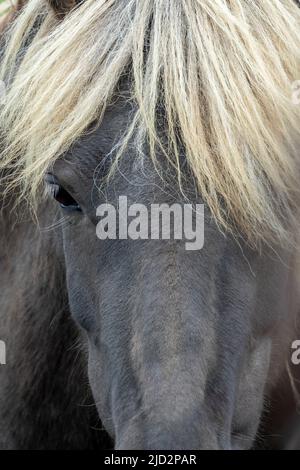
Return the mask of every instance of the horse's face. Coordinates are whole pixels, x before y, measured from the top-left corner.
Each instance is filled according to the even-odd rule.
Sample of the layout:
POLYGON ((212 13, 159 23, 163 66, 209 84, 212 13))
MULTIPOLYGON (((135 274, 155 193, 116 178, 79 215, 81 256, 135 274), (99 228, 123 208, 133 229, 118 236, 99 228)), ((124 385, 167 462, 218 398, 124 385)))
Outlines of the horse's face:
MULTIPOLYGON (((205 237, 203 249, 196 251, 186 250, 185 240, 100 240, 96 235, 97 217, 95 208, 105 201, 117 207, 119 196, 127 196, 129 204, 134 202, 143 204, 184 202, 178 187, 171 178, 163 183, 146 157, 142 164, 138 164, 133 150, 128 150, 110 182, 99 191, 95 187, 95 170, 102 156, 109 152, 129 118, 128 105, 117 104, 107 112, 101 128, 83 138, 66 158, 58 161, 51 170, 61 187, 57 198, 68 207, 62 208, 66 221, 62 224, 65 265, 70 308, 75 321, 86 333, 89 351, 88 362, 90 383, 102 423, 115 440, 116 448, 154 449, 249 448, 256 433, 263 406, 264 392, 269 369, 273 331, 282 309, 287 275, 281 262, 253 252, 243 244, 223 235, 210 217, 209 210, 205 209, 205 237), (83 211, 76 211, 75 200, 83 211)), ((98 168, 96 183, 100 184, 108 169, 104 167, 98 168)), ((192 184, 186 188, 188 195, 196 194, 192 184)), ((192 202, 201 202, 194 196, 192 202)))

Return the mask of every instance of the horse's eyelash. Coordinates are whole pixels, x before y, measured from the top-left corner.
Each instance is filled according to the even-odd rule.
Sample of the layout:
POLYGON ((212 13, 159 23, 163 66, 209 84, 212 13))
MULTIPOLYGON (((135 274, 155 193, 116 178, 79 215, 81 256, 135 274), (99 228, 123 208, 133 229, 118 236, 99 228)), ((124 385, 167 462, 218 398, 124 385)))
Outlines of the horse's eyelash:
POLYGON ((54 183, 50 184, 51 183, 46 183, 45 188, 45 192, 47 196, 51 196, 51 197, 55 198, 58 194, 60 187, 58 184, 54 183))

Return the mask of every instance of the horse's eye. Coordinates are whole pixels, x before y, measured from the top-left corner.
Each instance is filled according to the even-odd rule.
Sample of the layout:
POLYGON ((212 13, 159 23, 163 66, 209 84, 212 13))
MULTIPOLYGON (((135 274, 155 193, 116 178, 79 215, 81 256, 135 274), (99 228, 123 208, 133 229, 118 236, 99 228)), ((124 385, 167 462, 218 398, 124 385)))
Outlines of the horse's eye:
POLYGON ((73 211, 82 211, 79 205, 73 197, 61 186, 57 180, 54 175, 47 174, 45 178, 50 195, 57 201, 64 210, 73 211))

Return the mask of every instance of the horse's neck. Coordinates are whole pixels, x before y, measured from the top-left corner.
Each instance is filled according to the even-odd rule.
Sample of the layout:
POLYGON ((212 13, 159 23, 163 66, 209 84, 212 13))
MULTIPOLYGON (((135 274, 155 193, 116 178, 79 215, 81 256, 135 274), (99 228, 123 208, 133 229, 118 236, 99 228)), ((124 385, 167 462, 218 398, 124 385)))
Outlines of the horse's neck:
POLYGON ((92 404, 92 399, 86 386, 87 380, 80 350, 78 332, 69 315, 64 280, 64 271, 57 241, 58 234, 53 231, 41 232, 28 216, 23 216, 23 222, 16 222, 10 211, 3 209, 0 231, 0 286, 0 339, 5 341, 7 353, 6 365, 0 367, 0 447, 16 448, 84 448, 94 446, 95 435, 91 433, 90 413, 95 414, 93 407, 80 407, 79 404, 92 404), (51 437, 46 431, 51 428, 51 437))

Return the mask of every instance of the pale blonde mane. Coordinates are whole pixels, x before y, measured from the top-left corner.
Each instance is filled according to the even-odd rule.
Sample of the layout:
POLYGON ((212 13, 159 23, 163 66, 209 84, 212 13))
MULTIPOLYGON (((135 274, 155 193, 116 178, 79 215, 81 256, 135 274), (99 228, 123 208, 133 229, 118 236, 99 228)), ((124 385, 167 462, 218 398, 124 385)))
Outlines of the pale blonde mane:
POLYGON ((1 128, 4 144, 0 168, 12 170, 15 185, 21 183, 23 196, 30 194, 34 201, 44 174, 50 164, 71 146, 86 130, 93 121, 101 119, 122 75, 130 67, 133 77, 131 95, 137 106, 137 111, 120 146, 119 158, 129 139, 135 134, 137 149, 142 149, 145 138, 149 144, 151 158, 156 159, 157 149, 176 166, 179 182, 181 175, 179 152, 183 148, 201 193, 221 227, 233 231, 238 230, 254 243, 263 239, 286 239, 297 218, 297 205, 299 185, 300 106, 293 101, 293 83, 300 78, 300 10, 293 0, 87 0, 61 19, 57 18, 41 0, 30 0, 11 31, 1 70, 1 77, 8 84, 6 102, 1 111, 1 128), (168 143, 161 140, 157 123, 157 105, 164 106, 168 143), (26 39, 37 21, 42 22, 39 30, 24 55, 23 49, 26 39))

